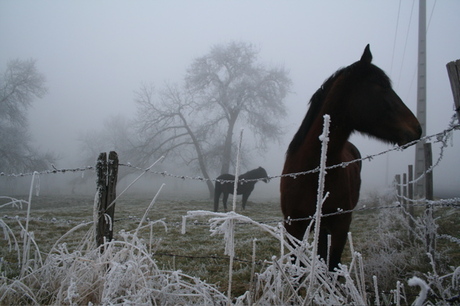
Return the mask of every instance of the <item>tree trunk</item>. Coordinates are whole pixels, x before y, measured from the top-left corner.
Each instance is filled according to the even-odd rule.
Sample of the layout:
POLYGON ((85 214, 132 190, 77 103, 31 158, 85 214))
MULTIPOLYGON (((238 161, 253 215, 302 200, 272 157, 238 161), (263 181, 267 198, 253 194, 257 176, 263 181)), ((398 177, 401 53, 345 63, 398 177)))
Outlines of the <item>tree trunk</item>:
POLYGON ((208 188, 210 198, 212 199, 214 196, 214 186, 210 179, 209 175, 207 171, 206 166, 202 152, 198 141, 195 137, 193 133, 190 134, 197 153, 198 162, 199 162, 200 169, 205 180, 208 188))
POLYGON ((229 173, 230 166, 231 160, 232 147, 233 135, 233 131, 237 117, 236 115, 235 117, 231 117, 229 123, 224 145, 223 151, 222 160, 221 174, 228 173, 229 173))
POLYGON ((206 168, 206 164, 204 160, 204 158, 199 142, 195 136, 195 135, 188 125, 187 121, 183 115, 179 113, 179 115, 184 124, 184 126, 186 129, 191 138, 197 154, 197 158, 199 163, 200 169, 205 180, 208 188, 210 198, 212 199, 214 196, 214 186, 211 181, 208 173, 206 168))

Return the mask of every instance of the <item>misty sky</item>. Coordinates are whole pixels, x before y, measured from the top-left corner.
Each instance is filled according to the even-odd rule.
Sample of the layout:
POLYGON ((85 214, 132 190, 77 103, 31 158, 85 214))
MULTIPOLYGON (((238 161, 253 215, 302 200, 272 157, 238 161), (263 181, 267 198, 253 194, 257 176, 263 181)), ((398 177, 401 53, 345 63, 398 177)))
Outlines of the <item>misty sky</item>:
MULTIPOLYGON (((259 61, 270 66, 285 66, 293 82, 292 93, 286 99, 289 117, 282 125, 286 127, 286 137, 281 145, 273 144, 266 157, 254 161, 254 167, 264 166, 272 176, 281 173, 286 148, 306 112, 308 100, 326 78, 342 66, 346 66, 359 59, 366 44, 370 43, 375 64, 383 69, 392 79, 395 91, 415 113, 416 85, 418 1, 375 0, 371 1, 216 1, 1 1, 0 3, 0 71, 4 71, 7 60, 17 58, 21 59, 36 58, 38 70, 46 76, 49 93, 43 99, 34 101, 29 117, 31 130, 35 143, 43 151, 53 151, 65 157, 58 164, 62 167, 85 166, 76 164, 77 157, 73 151, 78 148, 78 137, 86 131, 101 127, 104 118, 120 114, 130 116, 135 114, 134 92, 144 83, 153 83, 160 89, 165 82, 181 83, 187 69, 194 59, 208 53, 211 46, 236 41, 251 42, 260 48, 259 61)), ((460 28, 460 0, 443 0, 439 1, 427 1, 428 39, 428 119, 427 136, 439 132, 446 128, 453 113, 453 100, 445 66, 447 62, 460 58, 460 43, 458 32, 460 28)), ((405 170, 414 157, 413 148, 403 152, 395 152, 363 164, 363 188, 370 190, 385 188, 390 177, 405 170)), ((453 143, 435 172, 436 188, 459 190, 460 178, 460 151, 459 136, 457 131, 453 143)), ((363 156, 380 152, 390 147, 368 138, 352 137, 363 156)), ((439 144, 434 146, 434 158, 437 158, 439 144)))

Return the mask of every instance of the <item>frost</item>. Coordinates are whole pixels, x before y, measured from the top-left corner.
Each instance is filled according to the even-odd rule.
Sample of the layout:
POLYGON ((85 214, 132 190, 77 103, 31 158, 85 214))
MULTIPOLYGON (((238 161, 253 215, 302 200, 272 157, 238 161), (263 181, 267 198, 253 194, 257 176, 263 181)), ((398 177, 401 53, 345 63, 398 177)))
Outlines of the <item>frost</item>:
POLYGON ((419 286, 421 291, 420 291, 419 295, 415 301, 413 305, 417 306, 421 306, 426 299, 427 298, 427 294, 430 289, 430 288, 426 283, 426 282, 419 278, 415 276, 408 280, 408 284, 411 286, 419 286))
MULTIPOLYGON (((399 264, 408 264, 409 260, 415 260, 414 252, 430 261, 429 273, 414 272, 415 276, 408 280, 408 285, 421 288, 414 305, 424 305, 430 293, 430 300, 434 295, 437 304, 456 303, 459 295, 460 267, 450 267, 448 273, 440 264, 436 254, 425 254, 425 245, 420 249, 405 245, 398 235, 407 231, 412 241, 425 241, 426 222, 421 218, 413 218, 414 226, 408 228, 403 206, 397 201, 398 209, 395 205, 377 216, 376 231, 367 242, 370 249, 377 249, 379 258, 365 258, 374 255, 357 252, 362 249, 354 243, 350 232, 348 236, 350 248, 350 264, 341 266, 333 272, 329 272, 327 264, 317 257, 318 228, 321 220, 321 206, 329 194, 324 189, 326 155, 322 155, 321 166, 313 171, 320 172, 320 182, 317 195, 318 211, 314 217, 316 221, 309 224, 303 240, 299 240, 289 235, 281 222, 273 226, 255 221, 248 217, 235 212, 219 213, 204 211, 190 211, 182 218, 181 233, 186 234, 187 221, 197 227, 199 218, 207 218, 210 234, 216 236, 222 235, 226 254, 230 256, 228 294, 223 294, 223 289, 177 270, 165 270, 158 267, 151 247, 154 241, 153 224, 161 224, 167 230, 164 220, 151 221, 147 214, 153 209, 157 193, 141 219, 131 215, 130 218, 139 222, 133 233, 121 230, 114 241, 105 242, 101 248, 96 248, 94 240, 94 224, 90 222, 80 223, 55 242, 49 254, 43 254, 35 242, 34 233, 28 229, 33 190, 38 184, 32 183, 28 202, 5 197, 7 203, 1 206, 21 207, 26 203, 28 211, 26 219, 17 217, 13 221, 20 225, 22 241, 16 241, 16 236, 4 221, 0 219, 3 236, 10 250, 14 250, 22 269, 18 278, 9 279, 2 274, 0 278, 0 301, 5 304, 17 303, 24 304, 55 304, 109 305, 126 304, 188 305, 194 304, 213 305, 361 305, 370 304, 381 305, 410 303, 404 289, 404 280, 392 284, 391 294, 385 294, 387 277, 382 273, 398 269, 399 264), (280 254, 273 254, 256 274, 254 267, 258 252, 257 239, 252 240, 251 277, 249 290, 239 296, 232 297, 231 290, 233 268, 232 259, 239 245, 235 241, 235 233, 240 223, 262 231, 279 241, 280 254), (62 242, 65 238, 86 227, 90 227, 86 235, 75 249, 70 249, 62 242), (150 239, 141 239, 137 234, 144 228, 150 229, 150 239), (398 221, 399 232, 388 231, 390 222, 398 221), (366 284, 366 275, 373 275, 371 280, 366 284), (398 215, 391 215, 387 212, 398 210, 398 215)), ((458 204, 458 198, 450 201, 422 202, 423 204, 453 206, 458 204)), ((457 244, 459 239, 449 235, 437 236, 457 244)), ((329 139, 325 132, 321 138, 326 148, 329 139)), ((434 222, 428 230, 435 234, 438 228, 434 222)), ((289 217, 283 221, 289 224, 297 221, 289 217)), ((307 172, 287 175, 294 178, 307 172)), ((4 268, 4 260, 0 258, 0 268, 4 268)), ((54 217, 50 222, 58 222, 54 217)), ((333 214, 344 212, 339 210, 333 214)))

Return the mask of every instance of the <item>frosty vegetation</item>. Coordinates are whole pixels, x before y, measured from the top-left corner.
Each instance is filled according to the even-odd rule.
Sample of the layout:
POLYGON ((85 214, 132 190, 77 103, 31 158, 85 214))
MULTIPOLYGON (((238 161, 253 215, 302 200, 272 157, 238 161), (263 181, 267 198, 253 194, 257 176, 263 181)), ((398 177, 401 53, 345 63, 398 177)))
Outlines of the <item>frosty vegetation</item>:
MULTIPOLYGON (((329 272, 327 263, 319 259, 316 251, 320 218, 311 223, 304 239, 300 241, 286 233, 282 222, 272 225, 256 221, 247 216, 235 212, 221 213, 202 210, 189 211, 183 216, 182 234, 187 235, 187 228, 193 226, 188 220, 204 219, 209 223, 210 235, 223 237, 224 253, 229 257, 228 276, 228 287, 226 292, 214 284, 175 269, 164 269, 159 266, 154 251, 162 241, 155 238, 152 226, 159 223, 167 230, 167 224, 162 220, 151 221, 147 218, 148 212, 155 209, 155 201, 160 189, 147 208, 135 229, 130 231, 122 229, 114 240, 105 242, 98 247, 95 238, 95 222, 98 214, 93 215, 94 221, 78 224, 56 241, 48 253, 43 253, 30 228, 35 172, 32 178, 28 201, 7 197, 0 197, 3 204, 0 208, 8 206, 27 209, 27 217, 15 219, 19 234, 5 219, 0 219, 6 243, 16 263, 2 259, 0 263, 0 304, 94 305, 131 304, 164 305, 316 305, 403 305, 445 305, 460 302, 460 266, 448 264, 452 249, 458 253, 460 242, 459 238, 446 234, 438 235, 440 220, 428 221, 423 214, 411 215, 393 197, 378 196, 363 204, 370 210, 375 209, 376 221, 365 233, 369 236, 358 247, 353 241, 353 235, 349 233, 349 244, 350 258, 334 272, 329 272), (263 269, 256 273, 257 241, 253 240, 251 277, 246 292, 234 295, 232 288, 233 265, 236 245, 235 231, 242 224, 261 231, 279 243, 279 252, 264 262, 263 269), (76 246, 70 247, 65 243, 65 238, 83 229, 88 229, 76 246), (449 242, 450 247, 429 246, 427 235, 435 236, 440 246, 445 240, 449 242), (150 229, 148 238, 139 236, 142 229, 150 229)), ((434 208, 452 206, 452 216, 457 216, 458 199, 437 202, 415 201, 411 203, 415 208, 430 205, 434 208)), ((327 196, 327 191, 324 196, 318 196, 318 217, 321 204, 327 196)), ((324 179, 326 171, 320 171, 320 181, 324 179)), ((137 178, 127 188, 137 182, 137 178)))
MULTIPOLYGON (((414 219, 416 227, 408 228, 408 219, 402 211, 380 209, 378 226, 368 235, 379 235, 367 240, 366 251, 364 255, 359 252, 349 234, 351 257, 349 264, 343 265, 335 272, 328 272, 327 265, 314 254, 315 236, 313 232, 301 242, 286 233, 281 223, 273 226, 254 221, 248 217, 234 212, 224 213, 215 213, 207 211, 190 211, 183 218, 183 234, 187 236, 188 220, 199 218, 208 219, 211 235, 222 235, 226 253, 231 259, 235 250, 234 231, 243 223, 262 230, 279 241, 280 253, 274 254, 260 273, 252 273, 249 289, 243 295, 233 296, 230 285, 228 292, 222 292, 215 285, 177 270, 166 270, 160 268, 151 252, 154 237, 150 236, 148 240, 139 236, 139 230, 162 220, 150 221, 143 217, 134 231, 121 230, 114 241, 107 242, 98 248, 95 242, 95 230, 92 222, 77 225, 58 240, 47 254, 43 254, 35 241, 33 232, 28 229, 30 215, 24 220, 16 220, 21 229, 20 235, 14 231, 0 218, 0 223, 10 250, 17 259, 18 269, 13 269, 2 261, 0 284, 0 303, 5 304, 17 303, 26 304, 78 305, 105 304, 135 304, 174 305, 181 304, 218 305, 333 304, 375 305, 406 304, 424 305, 431 303, 440 305, 459 302, 460 267, 447 267, 442 265, 444 253, 425 254, 423 217, 414 219), (62 241, 76 231, 90 227, 77 247, 71 249, 62 241), (428 261, 428 270, 401 275, 391 275, 401 273, 402 266, 427 267, 422 263, 428 261), (400 248, 394 246, 407 245, 406 235, 410 235, 413 246, 400 248), (386 283, 397 279, 396 283, 386 283)), ((33 199, 32 191, 27 201, 2 196, 4 206, 14 206, 28 209, 33 199)), ((371 202, 384 206, 393 200, 380 197, 371 202)), ((253 245, 253 266, 258 251, 256 240, 253 245)), ((154 199, 145 211, 156 209, 154 199)), ((229 275, 231 280, 232 266, 230 260, 229 275)), ((448 237, 458 244, 458 238, 448 237)))
MULTIPOLYGON (((49 252, 43 254, 28 224, 32 220, 30 212, 35 184, 35 172, 32 177, 28 201, 7 197, 0 197, 4 204, 0 208, 10 206, 27 209, 26 218, 15 218, 21 233, 14 232, 10 224, 0 218, 0 222, 9 250, 17 260, 15 265, 2 259, 0 269, 0 304, 13 304, 91 305, 95 304, 210 305, 365 305, 369 304, 380 305, 405 304, 422 305, 435 304, 444 305, 460 302, 460 266, 449 265, 449 247, 440 249, 427 240, 428 235, 436 238, 440 245, 444 239, 455 246, 455 253, 460 247, 460 239, 446 234, 438 235, 439 220, 425 218, 424 213, 416 215, 407 213, 402 205, 392 196, 387 198, 378 196, 362 204, 376 210, 376 224, 365 231, 368 236, 357 248, 349 232, 350 259, 333 272, 329 272, 327 262, 320 260, 317 254, 317 246, 321 206, 328 194, 319 189, 318 210, 301 242, 286 232, 282 223, 270 225, 235 212, 221 213, 202 210, 189 211, 183 216, 182 234, 187 235, 188 220, 206 219, 209 224, 210 236, 223 236, 224 252, 229 258, 227 293, 217 286, 176 269, 171 270, 160 268, 155 257, 156 244, 160 244, 162 240, 155 240, 152 226, 158 223, 168 227, 163 220, 150 221, 147 217, 149 211, 154 210, 158 191, 134 230, 128 231, 122 229, 114 239, 97 246, 95 224, 97 219, 96 204, 92 222, 78 224, 54 243, 49 252), (244 294, 233 294, 232 287, 233 265, 236 245, 235 231, 242 224, 249 225, 278 241, 280 251, 265 262, 262 271, 255 273, 257 241, 253 241, 251 279, 244 294), (76 246, 71 248, 63 241, 78 230, 90 227, 76 246), (148 239, 141 237, 139 233, 144 228, 151 230, 148 239)), ((430 205, 435 207, 452 206, 455 216, 458 199, 433 202, 423 200, 409 203, 415 207, 430 205)), ((320 166, 320 184, 325 178, 325 154, 320 166)), ((122 196, 146 171, 117 196, 122 196)), ((324 144, 327 144, 327 124, 325 124, 324 144)))

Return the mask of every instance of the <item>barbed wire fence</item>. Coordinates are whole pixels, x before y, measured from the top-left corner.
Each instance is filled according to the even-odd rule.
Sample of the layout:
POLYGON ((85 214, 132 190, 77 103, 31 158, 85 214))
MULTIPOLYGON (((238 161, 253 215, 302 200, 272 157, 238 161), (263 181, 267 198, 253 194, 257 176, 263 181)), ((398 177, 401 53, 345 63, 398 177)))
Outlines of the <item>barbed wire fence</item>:
MULTIPOLYGON (((443 159, 445 150, 448 146, 454 132, 455 131, 460 129, 460 124, 455 124, 456 116, 454 114, 447 128, 440 132, 426 136, 408 143, 402 146, 395 146, 392 148, 354 160, 333 165, 326 167, 325 170, 328 170, 341 167, 344 168, 353 163, 365 161, 371 161, 375 158, 395 151, 402 151, 420 142, 424 143, 428 142, 435 143, 441 143, 441 150, 437 160, 430 169, 428 169, 419 177, 412 181, 408 182, 408 184, 415 183, 422 179, 427 172, 431 172, 433 168, 437 167, 441 160, 443 159)), ((0 177, 20 177, 31 176, 34 174, 45 175, 49 174, 70 173, 74 173, 95 170, 96 166, 88 166, 72 168, 58 168, 54 165, 51 165, 52 169, 22 173, 10 173, 0 172, 0 177)), ((218 181, 222 183, 235 181, 231 180, 208 179, 200 176, 195 176, 175 174, 164 171, 156 171, 138 166, 133 165, 130 163, 119 163, 119 166, 130 168, 139 171, 147 171, 150 173, 178 179, 186 180, 209 181, 214 182, 218 181)), ((291 177, 295 178, 298 176, 315 173, 319 172, 319 167, 301 172, 284 174, 269 176, 269 179, 275 179, 283 177, 291 177)), ((260 181, 264 179, 248 179, 240 181, 243 182, 260 181)))
MULTIPOLYGON (((379 156, 387 154, 394 151, 402 151, 411 146, 419 142, 428 143, 441 143, 440 151, 436 161, 420 176, 412 180, 407 180, 400 182, 394 181, 394 186, 395 190, 401 190, 419 181, 428 173, 432 172, 434 168, 438 166, 443 158, 446 149, 449 145, 455 131, 460 129, 460 124, 455 124, 456 116, 454 115, 446 129, 442 131, 411 142, 403 146, 397 146, 378 153, 369 155, 362 158, 325 167, 325 171, 340 167, 344 168, 355 162, 370 161, 379 156)), ((377 209, 385 209, 400 208, 403 203, 406 208, 412 207, 429 205, 431 207, 442 206, 459 207, 460 198, 445 199, 436 201, 424 198, 415 199, 400 191, 395 195, 399 201, 395 205, 380 207, 361 207, 346 211, 339 211, 325 215, 323 217, 340 214, 377 209)), ((205 182, 207 181, 224 183, 229 182, 233 184, 234 180, 228 180, 208 179, 198 176, 183 175, 170 173, 166 171, 155 171, 151 169, 153 167, 144 168, 127 163, 119 163, 119 167, 124 167, 144 173, 149 173, 175 179, 200 181, 205 182)), ((89 166, 73 168, 58 168, 52 164, 52 169, 23 173, 8 173, 0 172, 0 177, 6 177, 15 178, 36 175, 43 175, 73 173, 83 173, 87 171, 96 171, 96 166, 89 166)), ((270 180, 285 177, 290 177, 295 178, 299 176, 320 172, 319 166, 316 168, 301 172, 284 174, 269 176, 270 180)), ((260 220, 261 223, 290 222, 311 220, 312 216, 304 218, 269 221, 260 220)), ((54 218, 48 220, 42 219, 37 219, 34 221, 43 222, 51 222, 72 223, 72 221, 66 220, 59 221, 54 218)), ((238 181, 241 183, 264 180, 262 179, 243 179, 238 181)), ((19 200, 13 200, 11 204, 17 204, 19 200)), ((115 223, 121 219, 114 219, 115 223)), ((137 221, 134 217, 130 219, 137 221)), ((6 215, 5 218, 10 218, 6 215)), ((26 201, 20 200, 24 203, 26 201)), ((7 205, 8 203, 0 207, 7 205)))
MULTIPOLYGON (((460 129, 460 124, 453 124, 457 117, 454 115, 448 127, 442 131, 422 138, 402 146, 396 146, 378 153, 373 154, 357 159, 325 167, 325 171, 340 167, 344 168, 353 163, 365 161, 371 162, 374 158, 396 151, 402 151, 411 146, 419 142, 428 143, 440 143, 440 152, 435 162, 418 177, 412 180, 400 181, 393 180, 393 186, 395 190, 401 189, 417 182, 439 165, 452 138, 455 131, 460 129)), ((207 182, 206 181, 225 183, 234 183, 234 180, 209 179, 198 176, 175 174, 165 171, 159 171, 151 170, 152 166, 145 168, 127 163, 119 163, 118 167, 125 167, 142 173, 142 175, 147 173, 175 179, 207 182)), ((83 173, 87 171, 96 171, 96 166, 88 166, 72 168, 58 168, 52 164, 52 169, 22 173, 8 173, 0 172, 0 177, 18 178, 35 175, 39 178, 40 175, 75 173, 83 173)), ((445 199, 434 201, 430 199, 422 198, 416 199, 410 198, 402 192, 398 192, 394 195, 407 206, 421 206, 425 205, 458 207, 460 198, 445 199)), ((270 176, 267 177, 271 180, 286 177, 296 178, 303 175, 317 173, 320 171, 319 167, 302 172, 282 174, 270 176)), ((347 211, 339 211, 325 216, 376 209, 382 209, 399 207, 403 204, 399 203, 389 207, 362 207, 347 211)), ((237 183, 255 182, 264 180, 264 177, 259 179, 240 179, 237 183)), ((297 220, 301 221, 310 220, 311 216, 310 218, 290 219, 268 222, 292 222, 297 220)), ((27 203, 23 200, 16 200, 11 198, 12 202, 0 206, 0 208, 8 204, 27 203)), ((39 190, 39 179, 35 187, 39 190)), ((36 220, 40 222, 45 220, 36 220)))

